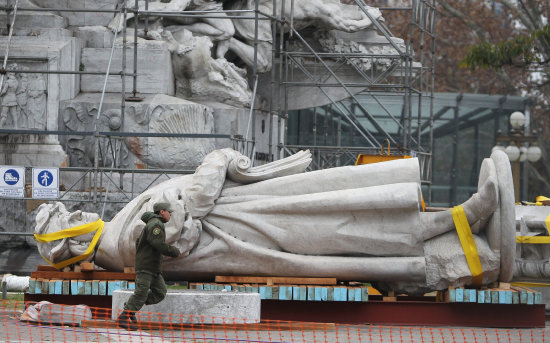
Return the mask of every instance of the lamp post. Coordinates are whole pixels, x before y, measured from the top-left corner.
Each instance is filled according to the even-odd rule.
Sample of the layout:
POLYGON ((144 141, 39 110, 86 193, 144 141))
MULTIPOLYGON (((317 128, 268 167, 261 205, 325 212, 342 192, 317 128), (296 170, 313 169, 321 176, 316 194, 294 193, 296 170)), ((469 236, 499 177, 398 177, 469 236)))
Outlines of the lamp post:
POLYGON ((537 138, 535 132, 530 133, 525 129, 526 119, 524 114, 520 112, 513 112, 510 116, 510 124, 511 128, 509 133, 506 136, 499 131, 497 134, 497 145, 491 149, 493 150, 503 150, 508 156, 512 164, 512 171, 514 187, 515 199, 516 203, 520 201, 520 163, 525 161, 536 162, 541 158, 542 153, 541 148, 533 144, 535 143, 537 138), (504 147, 501 143, 504 142, 508 143, 508 146, 504 147))

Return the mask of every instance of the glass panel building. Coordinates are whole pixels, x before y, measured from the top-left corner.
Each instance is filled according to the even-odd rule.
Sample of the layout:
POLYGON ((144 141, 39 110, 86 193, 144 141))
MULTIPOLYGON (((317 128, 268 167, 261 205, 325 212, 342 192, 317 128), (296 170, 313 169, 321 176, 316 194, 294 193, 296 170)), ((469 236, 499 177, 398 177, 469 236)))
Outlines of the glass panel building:
POLYGON ((358 153, 380 153, 380 147, 388 139, 380 133, 384 131, 392 135, 394 143, 391 144, 392 154, 410 153, 414 154, 431 153, 432 162, 430 170, 423 170, 425 182, 423 189, 425 199, 428 199, 431 206, 452 206, 466 200, 477 188, 477 180, 482 160, 490 155, 492 147, 496 145, 496 138, 499 131, 506 133, 509 129, 508 117, 514 111, 524 112, 528 118, 531 99, 517 96, 445 93, 434 93, 433 106, 429 96, 416 97, 412 96, 409 104, 404 104, 404 97, 398 93, 371 93, 355 95, 361 105, 345 100, 340 103, 302 110, 289 111, 286 133, 286 146, 302 148, 331 147, 341 152, 347 148, 349 155, 347 159, 342 152, 337 160, 332 161, 332 165, 318 165, 319 168, 353 164, 358 153), (346 117, 340 114, 338 104, 352 108, 357 120, 368 133, 369 142, 346 117), (404 152, 400 151, 400 146, 405 146, 403 137, 407 137, 406 132, 411 132, 412 142, 410 151, 404 152), (410 106, 412 115, 409 119, 403 116, 405 105, 410 106))

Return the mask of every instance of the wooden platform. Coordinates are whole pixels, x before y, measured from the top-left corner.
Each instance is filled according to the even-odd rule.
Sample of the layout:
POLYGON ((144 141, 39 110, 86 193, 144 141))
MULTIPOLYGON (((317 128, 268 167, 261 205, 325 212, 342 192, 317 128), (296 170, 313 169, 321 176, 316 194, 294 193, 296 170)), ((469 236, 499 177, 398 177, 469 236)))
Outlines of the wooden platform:
MULTIPOLYGON (((337 326, 333 323, 307 323, 273 322, 249 324, 184 324, 150 322, 140 322, 136 324, 141 330, 182 330, 186 331, 199 330, 204 331, 208 330, 215 331, 292 331, 297 330, 301 331, 328 330, 335 330, 337 326)), ((112 320, 87 320, 81 322, 80 327, 97 328, 117 328, 116 322, 112 320)))
POLYGON ((29 294, 35 294, 77 295, 94 295, 101 296, 112 295, 112 292, 119 289, 135 289, 135 273, 123 273, 94 269, 93 264, 82 263, 82 267, 78 267, 79 271, 60 271, 50 266, 38 266, 36 271, 31 273, 31 277, 29 281, 29 294))

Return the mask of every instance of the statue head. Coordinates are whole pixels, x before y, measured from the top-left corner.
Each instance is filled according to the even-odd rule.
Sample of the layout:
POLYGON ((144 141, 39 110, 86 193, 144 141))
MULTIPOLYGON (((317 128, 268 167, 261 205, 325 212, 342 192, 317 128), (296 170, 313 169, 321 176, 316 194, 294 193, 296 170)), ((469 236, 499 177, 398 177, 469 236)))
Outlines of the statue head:
MULTIPOLYGON (((98 214, 86 212, 79 210, 70 213, 66 208, 64 204, 60 202, 56 202, 55 204, 42 204, 38 209, 38 213, 36 217, 36 221, 35 234, 42 234, 59 231, 96 221, 100 218, 98 214)), ((79 238, 79 236, 74 238, 79 238)))

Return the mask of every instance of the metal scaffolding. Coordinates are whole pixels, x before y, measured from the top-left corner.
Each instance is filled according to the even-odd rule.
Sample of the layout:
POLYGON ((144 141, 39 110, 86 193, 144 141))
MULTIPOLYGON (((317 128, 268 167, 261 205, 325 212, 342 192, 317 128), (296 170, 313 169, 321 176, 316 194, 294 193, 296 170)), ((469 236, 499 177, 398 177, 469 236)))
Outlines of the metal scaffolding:
POLYGON ((255 124, 257 108, 254 108, 258 83, 258 23, 263 20, 270 21, 273 38, 271 56, 269 115, 269 155, 277 159, 305 148, 310 149, 314 156, 313 169, 352 164, 358 153, 378 151, 385 140, 401 154, 415 155, 420 158, 424 185, 430 185, 431 153, 433 149, 433 104, 435 45, 434 29, 435 11, 435 0, 412 0, 409 7, 382 7, 382 12, 403 11, 409 19, 410 34, 404 42, 404 46, 395 43, 394 37, 385 23, 372 16, 363 0, 350 0, 346 2, 356 5, 371 21, 376 32, 385 38, 393 50, 392 54, 317 51, 294 25, 294 0, 290 1, 291 11, 285 11, 286 1, 273 0, 273 13, 264 13, 259 10, 259 0, 255 0, 255 8, 246 10, 160 12, 149 10, 149 0, 145 0, 145 10, 139 8, 138 1, 124 0, 116 9, 21 8, 18 0, 8 1, 6 6, 0 8, 8 16, 8 42, 0 75, 0 90, 6 73, 26 73, 100 75, 105 77, 93 132, 20 130, 0 129, 0 135, 72 135, 91 136, 94 140, 94 153, 93 166, 60 168, 61 172, 76 172, 80 175, 74 183, 66 186, 66 191, 58 200, 64 201, 64 195, 86 179, 90 201, 104 208, 105 203, 116 202, 107 196, 111 187, 125 196, 123 202, 130 201, 135 195, 133 183, 128 191, 124 186, 123 175, 131 174, 132 183, 134 174, 147 173, 158 175, 151 184, 162 175, 193 173, 194 166, 179 170, 143 170, 123 168, 119 163, 122 140, 126 136, 192 138, 211 139, 218 138, 227 139, 228 145, 254 159, 256 142, 255 124), (125 132, 101 132, 98 125, 101 114, 109 76, 116 75, 121 76, 120 103, 121 119, 124 124, 127 101, 141 101, 137 85, 141 67, 138 63, 138 29, 133 30, 133 44, 127 41, 127 18, 129 13, 145 20, 144 35, 148 34, 149 17, 153 16, 207 18, 219 18, 216 14, 223 13, 226 18, 246 19, 255 21, 254 44, 254 64, 251 69, 253 99, 246 133, 242 135, 215 134, 162 134, 125 132), (117 26, 122 25, 122 67, 114 72, 111 65, 118 31, 115 31, 109 62, 104 72, 96 72, 77 70, 56 70, 8 69, 7 65, 16 16, 27 11, 112 13, 120 15, 117 26), (302 88, 315 88, 326 97, 326 106, 330 106, 331 120, 339 125, 349 127, 362 143, 354 147, 346 147, 339 144, 329 145, 288 145, 281 133, 290 112, 288 105, 289 93, 302 88), (361 100, 362 96, 372 98, 383 106, 379 99, 379 92, 390 92, 403 99, 403 105, 399 114, 387 111, 387 116, 397 129, 391 131, 374 116, 361 100), (350 68, 361 77, 351 82, 340 78, 337 71, 343 67, 350 68), (133 65, 128 72, 126 50, 129 45, 133 46, 133 65), (330 91, 336 87, 345 94, 344 99, 334 97, 330 91), (422 113, 422 102, 431 103, 429 114, 422 113), (376 60, 388 61, 385 68, 375 68, 376 60), (131 92, 127 90, 126 77, 133 77, 131 92), (361 61, 370 62, 371 70, 366 70, 360 66, 361 61), (412 98, 418 107, 417 118, 413 117, 412 98), (421 128, 430 128, 429 137, 421 136, 421 128))

